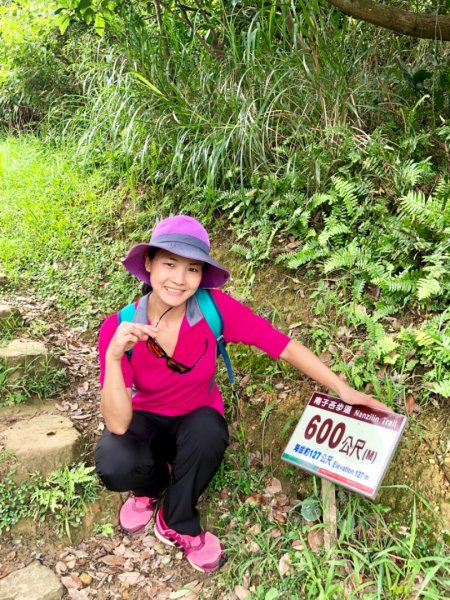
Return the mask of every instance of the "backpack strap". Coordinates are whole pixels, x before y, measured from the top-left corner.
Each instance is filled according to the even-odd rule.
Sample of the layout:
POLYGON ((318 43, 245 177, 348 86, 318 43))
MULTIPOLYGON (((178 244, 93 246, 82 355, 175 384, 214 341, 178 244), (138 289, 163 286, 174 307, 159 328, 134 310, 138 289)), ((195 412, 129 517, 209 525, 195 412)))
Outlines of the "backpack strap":
POLYGON ((216 339, 218 349, 224 360, 227 370, 229 382, 233 384, 234 378, 230 358, 226 349, 226 345, 223 333, 223 321, 222 316, 211 294, 210 290, 199 288, 195 294, 199 307, 212 331, 216 339))
MULTIPOLYGON (((132 322, 134 318, 136 309, 135 303, 131 303, 121 309, 118 313, 118 326, 123 322, 132 322)), ((125 352, 130 361, 133 352, 133 348, 132 348, 125 352)))

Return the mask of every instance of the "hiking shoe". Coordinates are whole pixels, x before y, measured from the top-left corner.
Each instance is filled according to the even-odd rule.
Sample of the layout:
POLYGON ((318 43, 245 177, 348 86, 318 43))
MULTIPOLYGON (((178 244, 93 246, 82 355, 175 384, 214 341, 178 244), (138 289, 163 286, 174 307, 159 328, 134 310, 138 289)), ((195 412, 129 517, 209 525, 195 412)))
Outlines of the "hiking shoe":
POLYGON ((153 515, 157 500, 157 499, 144 496, 140 497, 130 496, 122 506, 120 510, 119 519, 121 528, 128 533, 135 534, 143 531, 153 515))
POLYGON ((219 568, 226 560, 223 554, 219 539, 213 533, 202 531, 198 536, 192 536, 178 533, 167 526, 163 518, 162 508, 160 508, 156 514, 154 531, 157 538, 166 545, 176 546, 183 550, 187 559, 192 566, 199 571, 206 573, 212 572, 219 568))

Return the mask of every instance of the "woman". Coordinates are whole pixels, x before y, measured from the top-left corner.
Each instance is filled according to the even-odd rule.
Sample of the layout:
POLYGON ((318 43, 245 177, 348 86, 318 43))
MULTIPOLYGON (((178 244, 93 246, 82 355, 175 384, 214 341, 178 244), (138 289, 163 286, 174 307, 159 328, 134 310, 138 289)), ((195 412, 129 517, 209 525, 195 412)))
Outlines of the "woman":
POLYGON ((223 333, 226 342, 240 342, 258 347, 276 359, 282 358, 324 386, 333 389, 345 402, 386 409, 384 404, 348 386, 303 345, 291 339, 239 302, 218 290, 229 278, 229 272, 209 256, 210 246, 207 232, 200 223, 191 217, 180 215, 163 220, 157 225, 148 244, 140 244, 132 248, 123 262, 125 268, 149 286, 151 291, 136 304, 132 322, 119 322, 118 312, 107 318, 101 327, 99 341, 102 392, 100 409, 107 425, 96 450, 97 472, 108 489, 121 492, 131 490, 132 494, 120 509, 121 527, 130 533, 142 532, 155 512, 155 534, 163 543, 180 547, 193 567, 203 572, 215 571, 225 559, 218 538, 210 532, 202 531, 196 504, 218 468, 228 444, 228 430, 223 414, 223 401, 215 381, 216 359, 216 339, 202 313, 195 296, 197 288, 214 288, 211 293, 223 319, 223 333))

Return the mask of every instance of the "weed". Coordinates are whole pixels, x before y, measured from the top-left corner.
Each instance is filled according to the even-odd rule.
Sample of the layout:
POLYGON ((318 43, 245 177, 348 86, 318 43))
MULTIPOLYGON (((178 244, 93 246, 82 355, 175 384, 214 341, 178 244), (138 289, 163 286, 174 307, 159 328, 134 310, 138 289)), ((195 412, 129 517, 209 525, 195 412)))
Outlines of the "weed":
POLYGON ((79 526, 86 512, 88 503, 93 502, 98 496, 99 484, 94 472, 94 468, 80 464, 71 468, 67 466, 51 473, 42 485, 33 491, 30 499, 35 507, 34 513, 36 518, 45 519, 49 513, 53 514, 56 520, 59 534, 66 533, 71 540, 70 528, 79 526))
POLYGON ((50 473, 45 480, 37 474, 33 474, 27 483, 18 484, 13 480, 14 470, 10 468, 0 484, 0 531, 9 529, 22 518, 30 516, 44 520, 51 515, 56 519, 58 536, 65 532, 71 540, 70 528, 79 526, 89 504, 98 497, 99 484, 96 477, 93 473, 93 467, 87 467, 82 464, 68 466, 50 473))
POLYGON ((12 367, 8 368, 3 364, 0 363, 0 388, 3 394, 2 400, 0 402, 0 407, 23 403, 31 398, 35 397, 40 400, 53 397, 62 390, 66 382, 66 375, 64 369, 56 368, 51 365, 50 361, 46 361, 37 368, 33 364, 29 365, 25 368, 19 367, 12 367))
POLYGON ((0 532, 4 530, 8 530, 21 519, 33 515, 33 508, 30 504, 30 497, 39 480, 35 476, 30 482, 17 485, 13 479, 14 470, 8 470, 0 483, 0 532))
POLYGON ((94 523, 93 526, 93 533, 99 535, 101 535, 105 537, 109 537, 113 535, 114 533, 114 526, 110 523, 94 523))

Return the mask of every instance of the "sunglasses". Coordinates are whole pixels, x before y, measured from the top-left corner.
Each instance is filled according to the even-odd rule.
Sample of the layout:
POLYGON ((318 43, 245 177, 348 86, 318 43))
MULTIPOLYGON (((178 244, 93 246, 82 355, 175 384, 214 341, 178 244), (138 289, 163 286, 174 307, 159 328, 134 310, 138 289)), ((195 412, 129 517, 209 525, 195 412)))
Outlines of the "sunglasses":
POLYGON ((189 372, 193 370, 196 365, 198 364, 205 354, 207 350, 208 346, 208 339, 205 340, 205 346, 204 350, 202 354, 195 363, 191 366, 187 366, 175 360, 174 358, 170 357, 157 341, 155 338, 149 337, 146 343, 147 347, 152 353, 156 358, 162 358, 166 360, 167 367, 171 370, 179 374, 184 374, 189 372))

